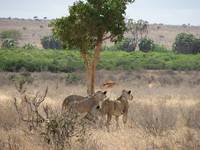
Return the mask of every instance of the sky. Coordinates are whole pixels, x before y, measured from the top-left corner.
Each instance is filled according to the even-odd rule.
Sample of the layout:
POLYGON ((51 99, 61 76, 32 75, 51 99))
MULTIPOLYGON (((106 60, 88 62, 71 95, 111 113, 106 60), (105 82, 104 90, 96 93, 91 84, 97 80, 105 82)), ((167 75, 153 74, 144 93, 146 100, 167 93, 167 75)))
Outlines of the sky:
MULTIPOLYGON (((126 14, 126 18, 131 18, 135 20, 141 19, 149 21, 151 23, 159 23, 177 25, 187 24, 196 25, 200 25, 200 0, 136 0, 135 3, 129 5, 126 14)), ((68 7, 73 4, 74 0, 0 0, 0 17, 3 18, 7 17, 18 18, 34 18, 32 17, 37 16, 40 18, 46 17, 50 19, 57 18, 68 15, 68 7)))

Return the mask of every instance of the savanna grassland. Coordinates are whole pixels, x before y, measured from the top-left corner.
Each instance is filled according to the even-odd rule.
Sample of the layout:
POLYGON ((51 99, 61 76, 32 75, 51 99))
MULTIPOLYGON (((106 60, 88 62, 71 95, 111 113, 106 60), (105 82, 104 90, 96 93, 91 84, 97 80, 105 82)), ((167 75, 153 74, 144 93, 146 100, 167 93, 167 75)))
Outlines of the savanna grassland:
MULTIPOLYGON (((106 89, 108 92, 107 96, 114 100, 114 99, 118 97, 123 89, 131 89, 134 97, 132 101, 130 101, 128 123, 125 127, 120 119, 120 128, 118 131, 115 127, 115 123, 113 120, 111 127, 111 132, 107 132, 105 127, 101 128, 96 125, 92 125, 88 126, 83 141, 75 141, 72 137, 71 142, 71 149, 104 150, 112 150, 110 149, 120 150, 196 150, 200 149, 200 117, 199 119, 200 105, 199 101, 200 93, 200 72, 196 71, 157 71, 153 70, 123 71, 113 71, 99 70, 97 74, 97 90, 106 90, 101 88, 101 84, 106 80, 112 80, 117 83, 112 89, 106 89)), ((20 96, 11 80, 14 75, 19 75, 19 73, 1 72, 0 77, 0 149, 19 150, 32 150, 53 149, 52 145, 46 143, 40 135, 35 132, 27 132, 28 129, 23 124, 19 124, 18 120, 18 116, 13 105, 13 98, 15 97, 19 98, 20 96)), ((86 95, 84 73, 80 72, 70 73, 57 73, 42 72, 38 73, 31 73, 31 77, 33 78, 33 82, 27 86, 27 95, 34 95, 38 91, 43 92, 46 86, 50 87, 43 105, 46 103, 56 111, 60 111, 62 102, 65 97, 72 94, 86 95)))
MULTIPOLYGON (((67 117, 61 110, 61 106, 64 98, 72 94, 87 96, 86 90, 85 67, 79 51, 75 49, 39 49, 42 48, 40 39, 47 35, 51 35, 51 29, 48 25, 50 21, 46 20, 0 19, 0 31, 13 30, 18 30, 21 36, 17 41, 16 46, 0 48, 0 150, 66 150, 70 149, 75 150, 200 150, 200 144, 200 54, 183 54, 171 50, 177 34, 182 32, 191 33, 198 37, 200 34, 200 27, 190 26, 191 25, 174 26, 158 24, 149 25, 148 36, 156 42, 156 46, 148 52, 137 51, 129 52, 116 49, 112 49, 109 42, 104 45, 97 67, 96 82, 96 90, 108 90, 107 97, 115 101, 120 95, 123 89, 132 90, 133 100, 129 104, 128 123, 124 125, 120 117, 120 129, 116 129, 114 116, 111 126, 111 131, 107 133, 106 126, 101 127, 97 118, 96 122, 83 120, 78 120, 76 114, 67 114, 67 117), (103 83, 110 80, 116 84, 111 88, 106 88, 102 86, 103 83), (27 48, 22 45, 28 44, 27 48)), ((186 49, 188 40, 186 38, 186 49)), ((130 36, 126 32, 126 36, 130 36)))

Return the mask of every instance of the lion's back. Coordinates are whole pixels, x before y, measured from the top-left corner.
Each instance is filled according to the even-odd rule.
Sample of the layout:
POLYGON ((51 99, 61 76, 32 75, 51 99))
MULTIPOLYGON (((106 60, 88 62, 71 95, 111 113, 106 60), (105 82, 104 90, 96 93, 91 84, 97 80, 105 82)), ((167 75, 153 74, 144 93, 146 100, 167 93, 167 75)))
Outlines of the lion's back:
POLYGON ((71 95, 67 97, 66 97, 63 102, 62 105, 62 109, 64 110, 68 108, 66 107, 70 105, 70 104, 78 102, 84 99, 85 99, 85 97, 78 95, 71 95))

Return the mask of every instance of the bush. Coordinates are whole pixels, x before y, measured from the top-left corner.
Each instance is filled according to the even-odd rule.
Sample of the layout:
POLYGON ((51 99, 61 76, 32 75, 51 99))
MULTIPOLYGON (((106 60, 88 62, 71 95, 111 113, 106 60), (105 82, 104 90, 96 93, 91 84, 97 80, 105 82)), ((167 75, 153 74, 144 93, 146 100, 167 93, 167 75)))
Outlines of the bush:
POLYGON ((52 36, 46 36, 41 39, 41 43, 44 49, 61 49, 62 47, 62 45, 60 41, 52 36))
POLYGON ((164 45, 154 44, 154 46, 153 51, 162 52, 166 52, 168 50, 164 45))
POLYGON ((195 39, 193 43, 193 49, 194 53, 200 53, 200 37, 199 39, 195 39))
POLYGON ((112 46, 105 46, 104 45, 103 50, 108 50, 113 51, 120 50, 128 52, 134 51, 136 47, 136 46, 133 41, 132 39, 128 38, 124 38, 123 40, 118 42, 112 46))
POLYGON ((16 41, 18 41, 21 37, 21 33, 19 31, 15 30, 8 30, 6 31, 2 31, 0 34, 0 38, 3 40, 8 39, 12 39, 16 41))
POLYGON ((122 50, 125 51, 130 52, 135 50, 136 46, 133 41, 133 40, 129 38, 125 38, 120 42, 116 43, 116 47, 118 50, 122 50))
MULTIPOLYGON (((69 72, 80 71, 84 70, 84 64, 79 52, 72 50, 61 50, 57 51, 53 50, 42 50, 36 49, 28 51, 23 49, 13 49, 12 51, 8 49, 0 49, 0 71, 20 71, 23 67, 27 71, 34 71, 38 72, 42 71, 59 72, 69 72)), ((130 70, 147 69, 182 70, 200 70, 200 54, 194 55, 176 54, 170 51, 162 52, 155 52, 153 51, 149 53, 137 52, 132 52, 128 53, 123 51, 103 51, 101 54, 101 59, 97 66, 97 69, 116 70, 130 70)))
POLYGON ((36 47, 29 43, 27 44, 26 44, 21 48, 29 50, 30 49, 35 49, 36 47))
POLYGON ((200 52, 200 39, 196 39, 194 35, 186 33, 181 33, 177 35, 175 41, 174 45, 173 43, 173 48, 175 52, 187 54, 195 54, 200 52))
POLYGON ((4 39, 2 43, 2 46, 0 47, 4 48, 11 49, 16 47, 17 43, 14 39, 4 39))
POLYGON ((154 44, 153 40, 147 38, 143 38, 143 40, 142 38, 139 44, 139 49, 144 52, 148 52, 152 50, 153 50, 154 46, 154 44))

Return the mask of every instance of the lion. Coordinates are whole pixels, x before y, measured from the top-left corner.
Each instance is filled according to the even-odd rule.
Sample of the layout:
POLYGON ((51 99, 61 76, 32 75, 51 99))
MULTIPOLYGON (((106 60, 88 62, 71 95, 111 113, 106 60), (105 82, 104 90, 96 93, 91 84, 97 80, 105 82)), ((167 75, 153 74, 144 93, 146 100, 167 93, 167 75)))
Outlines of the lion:
POLYGON ((123 123, 125 124, 127 123, 127 119, 128 113, 129 104, 128 100, 132 100, 133 98, 133 97, 130 90, 129 91, 123 90, 121 96, 114 101, 107 99, 102 103, 100 110, 103 119, 103 116, 107 115, 107 119, 106 126, 109 132, 109 126, 113 115, 114 117, 115 115, 116 123, 116 128, 119 128, 119 118, 122 114, 123 116, 123 123))
POLYGON ((85 117, 88 113, 92 113, 92 111, 100 106, 102 102, 106 97, 106 95, 107 91, 101 92, 103 91, 97 91, 94 95, 86 97, 81 96, 77 95, 71 95, 65 98, 62 104, 62 111, 64 111, 69 110, 74 111, 81 114, 85 114, 83 116, 85 117))

